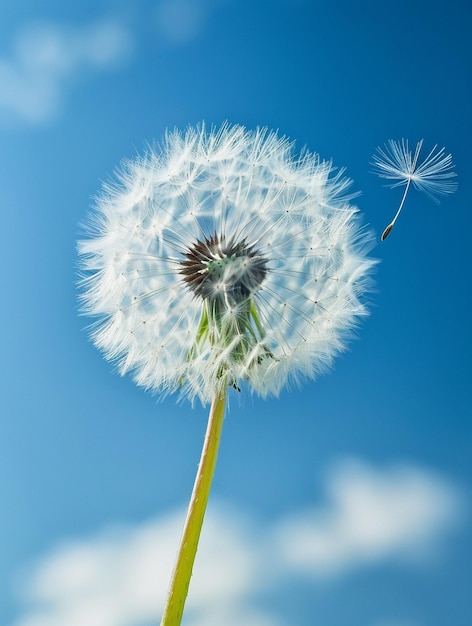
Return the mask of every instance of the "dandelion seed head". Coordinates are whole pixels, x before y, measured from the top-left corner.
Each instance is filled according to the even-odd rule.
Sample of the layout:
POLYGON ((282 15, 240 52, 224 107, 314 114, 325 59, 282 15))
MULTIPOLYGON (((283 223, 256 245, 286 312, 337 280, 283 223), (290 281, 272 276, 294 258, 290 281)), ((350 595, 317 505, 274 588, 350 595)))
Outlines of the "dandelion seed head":
POLYGON ((90 216, 88 237, 79 243, 81 266, 81 299, 84 312, 97 318, 90 331, 92 340, 122 373, 131 373, 138 384, 157 392, 175 392, 209 403, 222 386, 248 387, 260 395, 277 394, 288 382, 314 376, 328 367, 344 345, 348 333, 367 312, 362 298, 368 287, 374 261, 367 256, 372 237, 360 227, 356 208, 350 205, 346 192, 349 181, 329 163, 307 152, 297 159, 288 140, 264 129, 248 132, 244 127, 225 124, 220 129, 192 128, 167 133, 163 146, 136 160, 123 163, 115 183, 105 185, 90 216))

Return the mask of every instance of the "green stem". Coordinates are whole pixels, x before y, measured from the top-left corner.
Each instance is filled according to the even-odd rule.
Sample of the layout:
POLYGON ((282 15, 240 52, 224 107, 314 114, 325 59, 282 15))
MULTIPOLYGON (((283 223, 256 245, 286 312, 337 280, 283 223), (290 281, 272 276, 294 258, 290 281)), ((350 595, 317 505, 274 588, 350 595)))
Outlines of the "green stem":
POLYGON ((182 537, 162 619, 161 626, 180 626, 181 622, 202 526, 216 463, 225 409, 226 397, 226 389, 224 388, 214 400, 210 410, 206 434, 200 461, 188 510, 182 537))

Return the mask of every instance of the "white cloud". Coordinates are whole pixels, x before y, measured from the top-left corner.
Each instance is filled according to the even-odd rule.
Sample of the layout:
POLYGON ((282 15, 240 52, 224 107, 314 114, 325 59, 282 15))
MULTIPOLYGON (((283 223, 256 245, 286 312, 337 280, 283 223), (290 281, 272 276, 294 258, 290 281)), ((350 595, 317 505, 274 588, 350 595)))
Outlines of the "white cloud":
MULTIPOLYGON (((16 626, 132 626, 155 621, 162 612, 185 512, 179 512, 136 526, 111 528, 90 539, 60 545, 35 566, 22 590, 22 595, 33 608, 16 622, 16 626)), ((254 588, 260 588, 261 564, 261 552, 254 549, 252 534, 245 530, 245 524, 239 515, 217 506, 209 510, 203 531, 185 616, 187 626, 236 626, 242 624, 249 626, 278 626, 278 622, 260 612, 247 601, 254 588)))
POLYGON ((156 13, 157 27, 164 39, 173 44, 185 44, 197 38, 203 31, 212 13, 224 0, 163 0, 156 6, 156 13))
POLYGON ((26 26, 18 35, 14 43, 13 53, 10 58, 0 58, 0 114, 9 114, 31 123, 40 123, 48 120, 55 114, 60 106, 64 92, 71 81, 84 71, 108 69, 121 61, 131 52, 131 36, 124 27, 114 21, 102 21, 80 28, 74 28, 52 23, 37 23, 26 26))
POLYGON ((442 534, 455 523, 460 515, 460 498, 451 485, 429 473, 411 466, 401 465, 382 471, 377 471, 358 461, 346 461, 336 467, 327 478, 326 489, 329 503, 323 508, 314 508, 283 521, 276 530, 275 541, 285 563, 294 569, 321 576, 334 575, 362 565, 393 559, 407 561, 428 556, 442 534))
POLYGON ((178 44, 185 43, 195 38, 203 28, 206 16, 206 9, 203 2, 200 3, 195 0, 165 0, 157 6, 156 14, 158 27, 167 39, 174 43, 178 44))
MULTIPOLYGON (((427 547, 435 544, 447 528, 457 521, 459 513, 459 497, 453 487, 437 477, 413 467, 395 467, 381 472, 358 462, 339 464, 327 477, 328 502, 323 506, 288 517, 270 529, 249 522, 240 513, 213 504, 207 514, 184 619, 185 626, 280 626, 278 619, 258 606, 257 597, 262 593, 279 593, 290 576, 340 574, 365 563, 403 557, 413 549, 421 556, 427 547)), ((32 567, 22 586, 25 613, 12 626, 133 626, 156 622, 162 611, 184 515, 181 511, 139 525, 107 529, 91 538, 60 545, 32 567)))

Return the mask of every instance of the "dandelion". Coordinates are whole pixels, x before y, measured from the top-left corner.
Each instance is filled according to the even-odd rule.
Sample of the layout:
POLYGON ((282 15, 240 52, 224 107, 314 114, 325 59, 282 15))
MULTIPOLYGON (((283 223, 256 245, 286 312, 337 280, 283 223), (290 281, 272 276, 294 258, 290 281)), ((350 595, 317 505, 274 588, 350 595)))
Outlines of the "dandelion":
POLYGON ((382 241, 389 235, 402 209, 411 184, 419 190, 424 192, 437 201, 436 196, 453 193, 457 187, 456 181, 450 180, 456 176, 453 170, 452 154, 445 155, 445 148, 438 149, 436 144, 422 162, 418 164, 419 155, 423 144, 423 140, 418 141, 414 154, 409 149, 408 141, 403 139, 399 141, 389 140, 383 149, 379 147, 373 157, 374 170, 380 177, 396 181, 389 186, 393 188, 398 186, 405 185, 405 189, 398 209, 393 219, 380 236, 382 241))
POLYGON ((308 152, 294 159, 290 141, 262 128, 252 132, 225 123, 219 130, 200 127, 168 133, 160 151, 151 150, 142 158, 124 163, 116 184, 105 186, 91 217, 89 237, 80 243, 82 300, 84 311, 98 318, 90 331, 92 340, 123 374, 130 372, 138 384, 155 392, 179 392, 184 396, 211 404, 207 433, 162 625, 180 624, 216 460, 228 388, 239 391, 247 388, 263 396, 277 395, 288 382, 314 376, 332 363, 334 356, 343 349, 346 334, 367 311, 362 300, 374 262, 367 255, 371 238, 359 225, 356 208, 351 206, 346 191, 350 182, 327 162, 308 152))

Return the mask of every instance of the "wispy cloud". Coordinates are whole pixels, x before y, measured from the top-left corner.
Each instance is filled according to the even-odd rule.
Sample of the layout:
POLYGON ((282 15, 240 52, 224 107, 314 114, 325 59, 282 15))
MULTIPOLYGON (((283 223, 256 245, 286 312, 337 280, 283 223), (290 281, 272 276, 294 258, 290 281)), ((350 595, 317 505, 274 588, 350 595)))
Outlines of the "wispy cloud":
MULTIPOLYGON (((184 510, 137 526, 109 528, 90 539, 65 543, 57 547, 34 567, 22 590, 25 600, 31 608, 14 626, 133 626, 155 621, 162 611, 184 517, 184 510)), ((278 626, 278 622, 258 611, 248 600, 253 588, 260 589, 261 550, 254 549, 254 534, 247 529, 241 516, 220 506, 214 506, 208 513, 192 582, 192 590, 186 606, 186 625, 191 626, 240 626, 278 626)))
POLYGON ((287 565, 311 574, 325 577, 364 565, 389 560, 417 560, 430 554, 441 535, 456 522, 460 513, 460 500, 452 486, 436 477, 411 466, 399 465, 384 471, 375 471, 365 464, 355 460, 341 463, 327 476, 326 487, 328 502, 326 507, 305 511, 282 522, 276 532, 276 544, 287 565))
MULTIPOLYGON (((367 563, 381 563, 388 559, 406 560, 413 549, 419 561, 435 547, 446 530, 451 529, 460 517, 461 499, 455 488, 438 477, 418 468, 399 466, 380 471, 359 462, 342 462, 328 474, 326 485, 327 500, 324 505, 290 515, 272 527, 262 527, 240 513, 215 505, 210 508, 205 524, 186 611, 185 626, 280 626, 281 621, 257 604, 258 594, 278 593, 292 576, 338 576, 367 563)), ((163 610, 165 595, 183 520, 183 512, 177 512, 140 525, 109 528, 91 538, 61 544, 32 567, 29 575, 23 582, 24 613, 13 626, 136 626, 156 620, 163 610)))
POLYGON ((45 22, 26 25, 14 40, 12 55, 0 59, 0 117, 10 117, 37 124, 47 121, 56 114, 61 104, 65 93, 73 81, 86 72, 105 70, 116 65, 129 55, 132 47, 131 34, 119 23, 106 20, 87 25, 81 28, 45 22))
POLYGON ((157 28, 161 35, 170 43, 178 45, 189 43, 198 37, 203 31, 214 10, 226 0, 163 0, 157 4, 156 11, 157 28))
MULTIPOLYGON (((54 118, 60 110, 68 93, 76 81, 94 73, 116 68, 129 57, 137 41, 136 24, 129 26, 118 20, 109 18, 81 26, 51 22, 37 22, 26 24, 13 39, 11 51, 4 49, 0 51, 0 123, 21 122, 36 125, 42 124, 54 118)), ((162 0, 156 4, 153 15, 148 9, 142 11, 142 19, 151 20, 159 35, 158 44, 184 45, 201 36, 212 14, 225 0, 162 0)))

